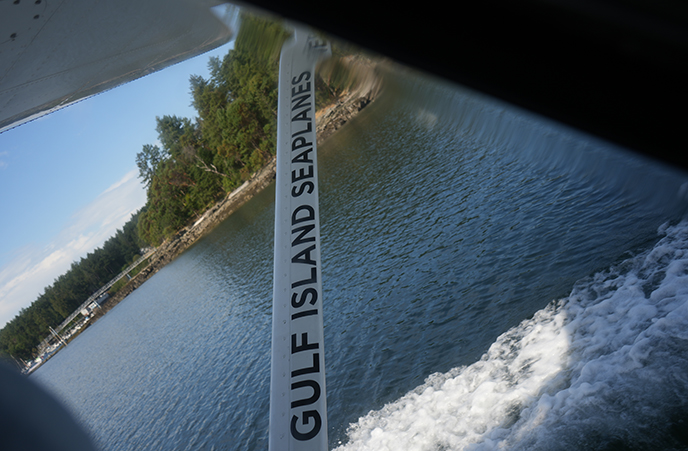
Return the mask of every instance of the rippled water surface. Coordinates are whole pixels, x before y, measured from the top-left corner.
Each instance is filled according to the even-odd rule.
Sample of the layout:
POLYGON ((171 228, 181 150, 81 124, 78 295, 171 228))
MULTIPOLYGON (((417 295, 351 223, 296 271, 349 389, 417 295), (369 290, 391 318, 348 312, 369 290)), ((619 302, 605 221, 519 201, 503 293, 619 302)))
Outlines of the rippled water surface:
MULTIPOLYGON (((688 421, 688 260, 688 228, 685 224, 687 178, 651 162, 454 87, 399 74, 387 80, 384 94, 319 149, 328 410, 331 447, 360 450, 559 449, 622 449, 687 448, 684 421, 688 421)), ((271 186, 131 295, 32 376, 67 403, 104 449, 267 449, 271 315, 274 190, 271 186)))

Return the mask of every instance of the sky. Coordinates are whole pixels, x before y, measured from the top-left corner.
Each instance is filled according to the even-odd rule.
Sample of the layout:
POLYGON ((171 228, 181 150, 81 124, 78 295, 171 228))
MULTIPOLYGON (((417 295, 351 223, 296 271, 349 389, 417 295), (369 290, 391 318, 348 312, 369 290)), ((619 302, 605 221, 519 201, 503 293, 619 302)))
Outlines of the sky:
POLYGON ((139 178, 135 157, 144 144, 157 144, 156 116, 174 115, 192 118, 197 115, 190 105, 189 78, 192 74, 208 78, 208 61, 211 56, 224 56, 233 44, 229 43, 212 51, 115 88, 0 134, 0 329, 22 309, 29 306, 55 279, 88 253, 99 247, 129 220, 130 216, 145 204, 146 194, 139 178))

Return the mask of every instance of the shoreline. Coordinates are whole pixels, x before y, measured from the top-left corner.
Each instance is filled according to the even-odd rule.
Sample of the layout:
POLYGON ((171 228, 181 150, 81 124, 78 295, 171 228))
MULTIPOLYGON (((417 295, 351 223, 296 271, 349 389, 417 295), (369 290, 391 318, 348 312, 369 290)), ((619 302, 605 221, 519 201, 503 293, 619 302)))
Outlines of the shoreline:
MULTIPOLYGON (((276 157, 273 157, 265 166, 254 174, 238 188, 229 193, 222 199, 203 213, 192 225, 184 227, 171 239, 161 244, 149 258, 149 264, 116 293, 107 300, 88 322, 83 331, 104 315, 166 265, 170 263, 183 252, 225 220, 253 197, 272 183, 275 177, 276 157)), ((348 122, 375 99, 381 90, 381 80, 378 71, 379 63, 355 57, 346 62, 359 78, 357 85, 342 95, 338 101, 316 111, 316 142, 318 146, 348 122)))

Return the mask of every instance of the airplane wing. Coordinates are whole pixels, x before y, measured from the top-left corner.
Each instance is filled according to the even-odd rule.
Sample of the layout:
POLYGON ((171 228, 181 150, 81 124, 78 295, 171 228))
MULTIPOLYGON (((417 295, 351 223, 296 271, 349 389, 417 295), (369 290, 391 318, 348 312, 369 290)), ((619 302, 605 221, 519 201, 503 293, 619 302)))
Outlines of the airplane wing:
POLYGON ((5 0, 0 2, 0 132, 105 90, 109 89, 217 47, 229 41, 232 33, 211 10, 222 2, 207 0, 5 0))

